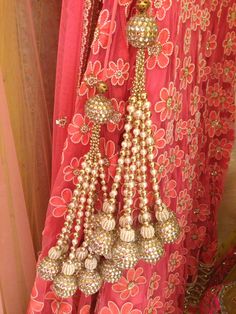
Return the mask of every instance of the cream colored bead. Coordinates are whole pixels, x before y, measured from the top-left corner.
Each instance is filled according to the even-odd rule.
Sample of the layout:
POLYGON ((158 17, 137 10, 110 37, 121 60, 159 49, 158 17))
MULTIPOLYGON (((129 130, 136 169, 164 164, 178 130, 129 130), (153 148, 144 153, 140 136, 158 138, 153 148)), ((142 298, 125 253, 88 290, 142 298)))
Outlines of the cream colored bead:
POLYGON ((126 228, 122 228, 120 232, 120 239, 125 242, 133 242, 135 239, 135 231, 133 229, 127 230, 126 228))
POLYGON ((94 257, 90 258, 86 258, 85 263, 85 267, 86 269, 91 271, 95 269, 96 269, 97 265, 97 259, 94 257))
POLYGON ((53 259, 57 260, 56 259, 60 258, 61 254, 62 254, 61 250, 57 250, 59 249, 55 247, 54 247, 50 248, 50 249, 48 253, 49 258, 53 259))
POLYGON ((64 275, 68 275, 69 276, 74 274, 75 272, 75 265, 73 263, 69 262, 64 262, 62 268, 62 272, 64 275))
POLYGON ((140 230, 140 233, 142 237, 146 239, 150 239, 150 238, 154 237, 155 233, 155 230, 153 226, 151 225, 147 225, 149 226, 142 226, 140 230))
POLYGON ((102 228, 107 231, 110 231, 115 229, 116 222, 114 218, 112 217, 108 217, 106 216, 102 218, 101 223, 102 228))

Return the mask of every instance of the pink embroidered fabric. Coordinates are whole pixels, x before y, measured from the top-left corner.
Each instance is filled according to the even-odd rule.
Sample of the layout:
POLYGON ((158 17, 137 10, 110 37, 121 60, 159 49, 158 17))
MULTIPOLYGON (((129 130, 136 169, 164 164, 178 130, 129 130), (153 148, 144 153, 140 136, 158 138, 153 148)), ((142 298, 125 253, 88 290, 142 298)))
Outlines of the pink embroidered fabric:
MULTIPOLYGON (((140 261, 136 267, 125 272, 120 280, 114 284, 104 284, 98 295, 87 297, 78 291, 73 298, 65 299, 58 298, 51 289, 51 284, 36 277, 27 314, 41 313, 114 314, 156 314, 183 313, 187 283, 195 283, 197 276, 199 263, 212 265, 217 244, 216 231, 217 216, 216 211, 221 199, 224 177, 230 157, 234 135, 233 128, 235 107, 234 100, 236 37, 236 4, 234 0, 152 0, 151 13, 155 15, 159 30, 159 34, 154 47, 149 49, 146 58, 147 81, 146 86, 152 106, 156 151, 156 167, 158 171, 158 179, 163 200, 176 214, 182 229, 181 236, 175 244, 167 246, 164 257, 154 266, 140 261)), ((104 1, 98 20, 87 66, 76 96, 76 78, 81 69, 79 58, 83 52, 83 40, 84 28, 87 24, 85 10, 90 1, 72 1, 64 1, 62 16, 56 93, 55 118, 67 116, 68 128, 55 127, 54 142, 53 186, 43 236, 41 259, 55 242, 63 221, 76 179, 77 170, 80 165, 81 158, 89 149, 88 145, 91 134, 91 122, 84 115, 84 105, 87 99, 95 93, 95 88, 87 86, 91 82, 102 78, 106 51, 110 49, 106 73, 109 86, 109 96, 112 100, 114 108, 121 113, 120 123, 105 125, 102 130, 101 150, 107 161, 107 178, 112 182, 121 141, 127 102, 134 73, 135 49, 127 45, 126 27, 129 16, 133 15, 134 0, 104 1), (115 4, 117 6, 114 21, 110 23, 115 4)), ((152 206, 152 194, 148 201, 152 206)), ((190 312, 195 313, 195 307, 190 312)))

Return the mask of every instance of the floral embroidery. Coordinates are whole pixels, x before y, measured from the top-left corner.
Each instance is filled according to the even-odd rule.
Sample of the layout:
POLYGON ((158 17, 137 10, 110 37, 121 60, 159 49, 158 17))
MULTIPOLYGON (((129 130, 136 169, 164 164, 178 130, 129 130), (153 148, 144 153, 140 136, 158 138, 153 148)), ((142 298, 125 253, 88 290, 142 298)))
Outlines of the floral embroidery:
POLYGON ((175 307, 173 305, 173 300, 170 300, 164 303, 164 309, 163 307, 164 313, 164 314, 168 314, 175 313, 175 307))
POLYGON ((168 265, 168 270, 169 272, 173 272, 183 263, 184 259, 183 255, 180 254, 179 251, 174 251, 176 252, 171 253, 169 258, 168 265))
POLYGON ((180 73, 180 81, 181 79, 180 88, 182 89, 186 89, 187 85, 191 83, 193 79, 193 73, 195 69, 195 67, 194 63, 191 63, 191 57, 189 56, 184 58, 182 70, 181 68, 180 73))
POLYGON ((215 34, 211 34, 211 33, 208 29, 206 37, 206 41, 204 45, 204 53, 206 57, 210 57, 215 49, 216 49, 217 45, 216 39, 217 39, 216 35, 215 34))
POLYGON ((36 300, 38 296, 38 291, 35 283, 33 287, 31 295, 29 304, 29 308, 27 312, 27 314, 33 314, 38 313, 42 311, 44 306, 44 303, 36 300))
POLYGON ((199 90, 199 86, 194 86, 193 91, 190 95, 190 109, 191 115, 194 115, 200 107, 199 104, 200 106, 200 99, 199 90))
POLYGON ((175 274, 170 274, 168 278, 168 280, 165 285, 166 287, 164 289, 165 297, 168 298, 175 292, 176 288, 176 286, 180 284, 179 273, 173 273, 175 274))
POLYGON ((52 213, 54 217, 62 217, 65 213, 70 202, 72 197, 72 193, 70 189, 66 188, 62 190, 61 195, 62 196, 53 196, 51 197, 49 202, 54 208, 52 213))
POLYGON ((51 307, 52 313, 59 314, 68 314, 72 313, 72 307, 69 303, 65 302, 65 300, 58 297, 57 297, 53 291, 49 291, 45 296, 45 299, 50 300, 52 300, 51 305, 51 307))
POLYGON ((179 92, 177 92, 175 87, 174 86, 173 82, 170 82, 168 88, 163 87, 160 92, 160 96, 161 100, 155 104, 155 111, 159 113, 160 112, 161 113, 160 118, 161 121, 165 121, 166 119, 170 119, 175 116, 175 118, 178 114, 181 108, 182 102, 182 97, 179 92))
POLYGON ((158 149, 164 148, 166 144, 165 137, 165 130, 161 128, 158 128, 154 123, 152 126, 153 136, 155 143, 155 148, 158 149))
POLYGON ((79 160, 75 157, 71 159, 70 165, 66 166, 63 170, 64 176, 64 180, 67 181, 73 181, 74 184, 77 184, 78 182, 77 177, 79 174, 80 165, 82 160, 82 158, 79 159, 79 160))
POLYGON ((156 9, 156 16, 158 20, 162 20, 164 19, 166 15, 166 10, 167 12, 170 8, 172 4, 172 0, 154 0, 153 7, 154 5, 154 9, 156 9))
POLYGON ((90 314, 90 310, 91 306, 87 304, 83 306, 80 311, 79 314, 90 314))
POLYGON ((227 22, 229 23, 229 27, 230 29, 234 27, 236 27, 236 3, 234 3, 232 7, 229 8, 227 18, 227 22))
POLYGON ((191 18, 191 26, 192 30, 196 31, 198 26, 201 24, 202 15, 202 11, 199 9, 199 5, 196 5, 192 7, 191 18))
POLYGON ((151 70, 152 69, 157 65, 161 68, 164 68, 168 66, 169 62, 169 56, 172 54, 173 50, 173 44, 170 40, 169 42, 170 34, 170 33, 168 29, 164 28, 159 33, 155 45, 149 48, 148 47, 148 52, 149 56, 147 59, 147 68, 151 70))
POLYGON ((200 53, 198 63, 198 73, 199 77, 198 81, 200 82, 200 80, 205 81, 207 81, 209 77, 210 72, 210 68, 211 67, 207 66, 207 62, 206 61, 203 57, 203 55, 204 54, 200 53))
POLYGON ((100 314, 142 314, 140 310, 136 309, 133 308, 133 304, 129 302, 125 303, 124 302, 120 309, 117 305, 117 304, 111 301, 108 301, 108 306, 103 307, 99 313, 100 314))
POLYGON ((175 168, 180 167, 182 162, 182 160, 184 156, 184 151, 180 150, 179 146, 178 145, 173 148, 171 148, 168 155, 169 161, 168 171, 171 172, 173 172, 175 168))
POLYGON ((227 33, 223 42, 224 52, 224 54, 228 56, 232 53, 235 54, 236 52, 236 35, 235 31, 232 31, 227 33))
POLYGON ((232 147, 232 143, 229 143, 226 138, 220 139, 215 138, 210 145, 210 156, 215 158, 217 160, 221 160, 224 158, 228 160, 230 156, 230 154, 232 147))
POLYGON ((90 142, 89 141, 91 135, 91 131, 92 123, 86 116, 84 117, 80 114, 75 114, 72 120, 72 123, 69 124, 68 129, 68 133, 71 137, 70 138, 73 143, 82 143, 82 145, 86 145, 90 142))
POLYGON ((93 42, 91 46, 93 53, 96 54, 99 52, 100 48, 106 49, 108 45, 109 35, 110 30, 113 34, 113 32, 115 31, 115 21, 114 23, 111 30, 110 29, 111 27, 111 22, 112 21, 108 20, 109 16, 109 11, 105 9, 106 10, 102 10, 99 17, 97 26, 94 33, 94 37, 93 42))
POLYGON ((174 180, 167 180, 166 178, 164 185, 165 183, 165 189, 163 197, 163 200, 167 206, 170 206, 171 200, 171 198, 176 198, 177 194, 176 191, 175 187, 176 189, 176 181, 174 180))
POLYGON ((210 111, 209 116, 206 120, 206 128, 210 138, 214 137, 215 135, 219 136, 222 134, 226 134, 228 130, 228 123, 222 119, 220 117, 220 112, 212 111, 210 111))
POLYGON ((90 98, 95 92, 95 85, 99 82, 97 81, 102 80, 102 74, 103 74, 100 61, 96 60, 94 63, 90 61, 88 63, 86 71, 84 75, 84 78, 78 90, 78 94, 81 96, 85 95, 86 93, 90 98))
POLYGON ((199 221, 203 222, 207 220, 208 216, 210 215, 210 211, 208 205, 206 204, 199 204, 198 206, 193 209, 193 213, 194 213, 193 217, 193 221, 195 222, 199 221))
POLYGON ((148 300, 148 304, 146 308, 144 310, 144 314, 158 314, 158 309, 162 308, 163 307, 163 303, 160 301, 160 297, 158 296, 156 297, 152 299, 152 298, 148 300))
POLYGON ((206 31, 206 30, 210 23, 210 14, 207 8, 205 8, 205 9, 201 11, 201 15, 200 26, 201 30, 206 31))
POLYGON ((235 81, 236 75, 236 66, 234 61, 232 60, 225 60, 224 64, 223 65, 223 81, 225 82, 229 82, 231 83, 235 81))
POLYGON ((184 52, 186 55, 189 51, 191 43, 191 29, 189 28, 187 28, 185 32, 184 41, 184 52))
POLYGON ((177 200, 177 213, 181 213, 180 214, 186 211, 190 211, 192 208, 192 199, 189 194, 188 195, 187 189, 183 189, 185 190, 180 191, 177 200))
POLYGON ((167 174, 169 163, 169 159, 167 157, 167 152, 164 152, 164 154, 159 155, 157 160, 156 165, 157 174, 158 182, 160 182, 161 178, 165 177, 167 174))
POLYGON ((205 238, 206 232, 206 227, 204 226, 197 227, 197 226, 198 225, 194 224, 190 226, 190 234, 187 238, 187 244, 189 249, 193 249, 200 248, 205 238))
POLYGON ((182 0, 181 3, 181 14, 182 22, 185 23, 187 19, 189 19, 190 18, 192 13, 192 9, 193 3, 195 1, 189 0, 182 0))
POLYGON ((146 283, 146 279, 143 275, 142 277, 143 272, 143 268, 139 267, 135 270, 134 268, 128 270, 126 274, 126 276, 122 276, 117 283, 113 284, 112 289, 116 292, 120 294, 121 301, 122 300, 126 300, 127 298, 136 296, 139 292, 139 285, 144 284, 146 283))
POLYGON ((153 272, 152 277, 151 276, 148 288, 147 297, 148 299, 153 296, 155 289, 156 291, 159 287, 159 281, 161 280, 161 276, 160 276, 155 272, 153 272))
POLYGON ((109 67, 107 71, 107 74, 108 78, 111 78, 111 81, 112 85, 117 85, 122 86, 129 76, 129 64, 128 62, 124 63, 124 60, 120 58, 119 58, 116 63, 112 61, 109 62, 109 67))

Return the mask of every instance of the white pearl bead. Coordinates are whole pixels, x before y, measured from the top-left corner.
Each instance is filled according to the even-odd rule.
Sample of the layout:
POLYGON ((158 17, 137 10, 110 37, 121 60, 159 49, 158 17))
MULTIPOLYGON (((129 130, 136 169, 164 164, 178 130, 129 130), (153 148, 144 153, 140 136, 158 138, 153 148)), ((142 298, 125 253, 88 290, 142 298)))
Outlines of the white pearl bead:
POLYGON ((144 104, 144 108, 147 109, 149 109, 151 107, 151 103, 148 101, 147 100, 144 104))
POLYGON ((148 145, 152 145, 154 142, 153 138, 152 137, 148 137, 146 138, 146 142, 148 145))
POLYGON ((145 123, 147 127, 151 127, 152 125, 152 121, 149 119, 147 119, 145 123))
POLYGON ((132 129, 132 125, 130 123, 126 123, 124 128, 126 132, 128 132, 132 129))
POLYGON ((115 198, 117 194, 117 191, 113 190, 109 193, 109 195, 110 197, 115 198))
POLYGON ((136 108, 132 105, 128 105, 127 108, 127 109, 129 113, 133 113, 135 109, 136 108))
POLYGON ((134 135, 137 136, 140 134, 140 130, 136 128, 133 130, 134 135))
POLYGON ((141 118, 141 117, 143 114, 142 110, 136 110, 134 113, 134 117, 137 119, 141 118))
POLYGON ((132 165, 131 164, 130 169, 133 173, 136 169, 136 166, 135 165, 132 165))
POLYGON ((154 154, 148 154, 147 158, 149 159, 147 160, 151 160, 150 161, 154 159, 154 154))
POLYGON ((81 196, 80 201, 83 205, 86 201, 86 198, 85 197, 82 197, 81 196))
POLYGON ((121 176, 119 175, 115 175, 114 180, 116 182, 120 182, 121 178, 121 176))
POLYGON ((140 152, 141 155, 144 156, 148 153, 147 152, 146 149, 141 149, 140 152))

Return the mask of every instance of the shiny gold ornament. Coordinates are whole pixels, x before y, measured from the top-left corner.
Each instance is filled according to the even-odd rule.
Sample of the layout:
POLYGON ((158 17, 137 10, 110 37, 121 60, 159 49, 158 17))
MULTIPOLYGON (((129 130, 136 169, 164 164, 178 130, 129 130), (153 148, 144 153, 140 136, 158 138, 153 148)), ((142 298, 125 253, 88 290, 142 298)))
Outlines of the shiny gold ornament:
POLYGON ((157 230, 161 238, 164 243, 172 243, 177 240, 178 236, 179 238, 180 230, 179 225, 177 220, 174 214, 172 213, 169 214, 171 215, 170 217, 167 221, 157 224, 157 230))
POLYGON ((108 91, 108 87, 106 83, 102 81, 101 81, 97 83, 96 87, 97 91, 99 94, 103 94, 107 92, 108 91))
POLYGON ((164 250, 161 241, 156 237, 154 237, 150 239, 141 239, 140 242, 140 258, 147 262, 152 263, 156 263, 162 256, 164 252, 164 250))
POLYGON ((114 283, 118 281, 122 275, 122 270, 118 267, 117 266, 113 260, 103 260, 101 264, 100 269, 101 275, 104 281, 111 283, 114 283))
POLYGON ((138 261, 139 254, 138 251, 138 246, 136 242, 126 242, 119 239, 115 244, 113 247, 112 254, 112 258, 115 263, 118 267, 122 269, 126 269, 134 267, 138 261))
POLYGON ((42 279, 47 280, 49 281, 54 279, 59 272, 60 272, 62 263, 60 259, 52 259, 48 257, 45 257, 39 264, 37 270, 39 275, 42 279))
POLYGON ((74 275, 66 275, 62 273, 58 274, 60 275, 57 275, 53 282, 53 284, 52 288, 57 295, 62 298, 67 298, 73 296, 77 290, 78 286, 77 281, 77 277, 74 275))
POLYGON ((111 258, 111 250, 113 245, 116 238, 115 233, 114 231, 106 231, 100 227, 98 227, 93 233, 91 239, 90 237, 89 245, 91 249, 95 254, 106 257, 107 258, 111 258))
POLYGON ((91 295, 97 293, 100 288, 102 284, 102 278, 98 271, 94 270, 91 271, 87 270, 82 270, 84 271, 80 272, 78 279, 78 286, 81 291, 86 295, 91 295))
POLYGON ((136 6, 139 12, 146 12, 150 6, 151 4, 149 0, 138 0, 136 4, 136 6))
POLYGON ((109 122, 112 118, 114 110, 113 109, 112 105, 111 100, 102 95, 96 95, 88 100, 86 103, 85 108, 85 112, 88 117, 93 121, 98 124, 103 124, 109 122))
POLYGON ((141 13, 137 14, 130 19, 128 23, 127 31, 127 35, 129 43, 134 47, 139 48, 146 48, 151 46, 154 45, 157 36, 158 30, 156 22, 154 18, 147 15, 145 11, 147 10, 148 6, 148 1, 138 1, 137 6, 140 12, 141 13))

